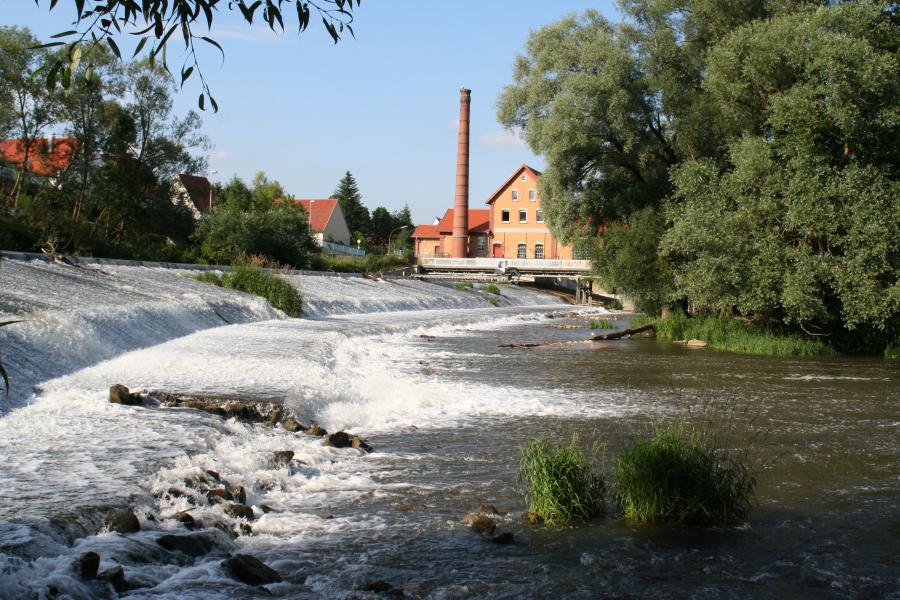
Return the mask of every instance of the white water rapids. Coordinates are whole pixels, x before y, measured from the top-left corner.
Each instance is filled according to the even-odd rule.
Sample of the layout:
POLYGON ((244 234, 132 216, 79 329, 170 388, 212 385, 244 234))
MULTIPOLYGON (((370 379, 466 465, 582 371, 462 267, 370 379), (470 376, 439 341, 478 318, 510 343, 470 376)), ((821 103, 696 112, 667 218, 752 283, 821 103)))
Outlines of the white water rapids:
MULTIPOLYGON (((159 558, 164 552, 152 542, 164 533, 183 529, 168 516, 186 509, 206 523, 229 522, 220 505, 193 507, 186 496, 164 504, 152 496, 211 469, 248 490, 247 505, 274 509, 253 521, 253 535, 218 540, 223 551, 253 553, 280 571, 291 571, 290 561, 279 561, 279 549, 380 528, 377 514, 361 522, 346 518, 322 519, 317 513, 337 501, 388 493, 403 483, 379 483, 381 469, 417 458, 398 451, 389 456, 323 447, 321 439, 220 418, 187 409, 154 409, 109 404, 108 389, 114 382, 136 389, 281 400, 299 415, 332 431, 347 430, 370 436, 413 428, 450 427, 481 416, 571 414, 586 410, 578 397, 547 399, 543 393, 512 387, 463 385, 428 373, 427 358, 412 341, 424 335, 466 335, 525 319, 542 320, 544 311, 563 307, 556 299, 532 290, 504 286, 501 307, 492 307, 485 292, 415 281, 371 281, 357 277, 287 276, 302 294, 306 318, 291 320, 259 298, 193 281, 185 271, 126 266, 84 267, 4 260, 0 269, 0 320, 25 319, 0 329, 0 352, 13 384, 0 416, 0 598, 51 597, 53 588, 73 598, 91 598, 108 589, 79 579, 72 563, 89 549, 102 557, 101 569, 124 564, 132 597, 235 597, 238 584, 221 575, 221 555, 179 563, 159 558), (112 507, 135 505, 144 529, 138 535, 96 534, 96 522, 112 507), (289 448, 303 469, 274 468, 267 463, 274 451, 289 448)), ((291 596, 297 584, 287 582, 269 588, 291 596)), ((329 581, 305 583, 328 596, 329 581)))

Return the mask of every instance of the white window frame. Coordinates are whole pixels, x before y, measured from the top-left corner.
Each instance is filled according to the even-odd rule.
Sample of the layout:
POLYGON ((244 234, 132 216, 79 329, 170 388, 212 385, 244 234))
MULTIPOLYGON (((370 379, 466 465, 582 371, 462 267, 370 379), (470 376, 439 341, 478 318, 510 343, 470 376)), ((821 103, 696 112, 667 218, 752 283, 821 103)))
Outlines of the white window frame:
POLYGON ((519 218, 518 222, 521 224, 526 224, 528 223, 527 214, 527 209, 520 209, 519 212, 519 218))
POLYGON ((518 195, 519 190, 517 189, 512 189, 511 192, 511 198, 512 202, 518 202, 519 200, 519 193, 518 195))
POLYGON ((535 259, 544 259, 544 243, 536 243, 534 249, 534 255, 535 259))
POLYGON ((532 188, 533 189, 529 189, 529 201, 531 202, 535 202, 536 200, 536 190, 532 188))
POLYGON ((523 243, 519 243, 517 247, 517 258, 522 259, 527 258, 527 245, 523 243))
POLYGON ((501 209, 501 223, 507 224, 510 223, 510 213, 511 213, 510 209, 501 209), (504 220, 504 213, 506 213, 506 217, 504 220))
POLYGON ((544 221, 542 213, 542 209, 537 209, 536 212, 536 223, 544 223, 544 221))

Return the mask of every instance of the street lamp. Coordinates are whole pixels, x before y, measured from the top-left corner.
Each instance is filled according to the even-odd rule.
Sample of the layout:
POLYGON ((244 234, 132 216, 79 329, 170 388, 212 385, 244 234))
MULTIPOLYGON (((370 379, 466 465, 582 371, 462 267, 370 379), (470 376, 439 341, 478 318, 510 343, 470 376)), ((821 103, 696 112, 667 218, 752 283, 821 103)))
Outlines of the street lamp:
POLYGON ((396 228, 389 233, 388 240, 388 255, 391 255, 391 237, 395 232, 408 228, 408 225, 404 225, 397 228, 396 228))

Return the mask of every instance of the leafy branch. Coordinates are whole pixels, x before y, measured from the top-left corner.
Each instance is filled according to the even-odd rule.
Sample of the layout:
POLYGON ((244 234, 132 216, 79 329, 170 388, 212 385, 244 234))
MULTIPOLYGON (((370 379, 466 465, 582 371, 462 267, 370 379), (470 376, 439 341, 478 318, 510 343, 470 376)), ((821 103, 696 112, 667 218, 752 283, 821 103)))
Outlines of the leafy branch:
MULTIPOLYGON (((200 67, 194 42, 202 42, 218 50, 224 62, 224 49, 211 36, 195 33, 196 28, 204 28, 211 33, 215 15, 222 6, 229 11, 237 10, 249 26, 259 16, 272 31, 285 31, 285 11, 291 4, 295 7, 298 32, 303 33, 308 27, 314 14, 320 17, 323 25, 336 44, 346 30, 353 37, 353 10, 360 6, 361 0, 254 0, 250 3, 242 0, 74 0, 76 12, 73 29, 56 34, 42 48, 65 47, 65 51, 55 60, 35 72, 44 76, 48 88, 53 89, 59 81, 64 90, 68 90, 84 56, 88 56, 92 47, 105 44, 117 58, 122 59, 119 42, 122 36, 130 35, 139 39, 131 59, 146 54, 152 66, 158 59, 170 74, 166 50, 174 35, 180 33, 186 55, 180 70, 180 87, 195 74, 200 78, 202 90, 197 103, 205 111, 207 99, 214 112, 219 109, 200 67)), ((93 69, 89 59, 83 75, 87 81, 93 78, 93 69)), ((56 8, 59 0, 49 0, 49 11, 56 8)))

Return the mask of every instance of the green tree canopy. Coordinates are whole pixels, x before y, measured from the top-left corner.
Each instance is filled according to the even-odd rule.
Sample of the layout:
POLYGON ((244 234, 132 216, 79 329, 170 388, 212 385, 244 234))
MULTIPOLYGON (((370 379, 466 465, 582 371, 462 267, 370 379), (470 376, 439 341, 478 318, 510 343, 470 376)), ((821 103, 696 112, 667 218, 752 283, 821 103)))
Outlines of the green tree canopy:
POLYGON ((334 198, 338 200, 350 230, 355 235, 368 235, 371 230, 371 218, 368 210, 362 202, 362 198, 355 179, 348 170, 340 181, 333 194, 334 198))

